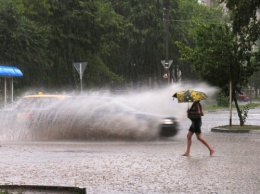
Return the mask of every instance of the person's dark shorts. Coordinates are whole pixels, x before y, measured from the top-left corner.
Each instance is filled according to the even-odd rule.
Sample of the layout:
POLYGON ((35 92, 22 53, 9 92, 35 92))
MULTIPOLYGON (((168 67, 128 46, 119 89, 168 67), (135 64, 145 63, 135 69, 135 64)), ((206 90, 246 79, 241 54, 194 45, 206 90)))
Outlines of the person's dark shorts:
POLYGON ((191 127, 190 125, 189 131, 193 133, 201 133, 201 129, 202 123, 201 118, 199 118, 197 119, 190 120, 192 121, 191 127))

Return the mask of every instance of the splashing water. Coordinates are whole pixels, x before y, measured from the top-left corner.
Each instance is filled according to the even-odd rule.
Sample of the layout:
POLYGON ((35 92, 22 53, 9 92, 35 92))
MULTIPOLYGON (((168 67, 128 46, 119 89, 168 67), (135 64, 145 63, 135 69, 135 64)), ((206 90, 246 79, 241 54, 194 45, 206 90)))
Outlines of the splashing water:
POLYGON ((208 99, 216 93, 217 89, 206 84, 202 83, 197 85, 185 84, 176 84, 161 88, 147 90, 143 89, 136 91, 127 91, 123 94, 114 94, 106 92, 96 91, 86 92, 78 96, 73 95, 69 100, 57 102, 49 107, 49 103, 44 105, 46 109, 42 109, 40 118, 35 110, 29 110, 32 112, 26 112, 27 117, 34 117, 32 122, 29 125, 25 122, 15 122, 16 116, 21 113, 14 110, 6 111, 2 111, 1 122, 0 140, 77 140, 86 139, 90 140, 103 139, 136 139, 147 140, 159 138, 159 127, 161 119, 165 116, 175 117, 180 123, 186 116, 187 103, 178 103, 177 99, 173 100, 173 94, 176 92, 191 89, 202 91, 208 95, 208 99), (132 107, 137 109, 142 112, 133 111, 132 107), (144 112, 147 114, 142 114, 144 112))
POLYGON ((215 95, 218 89, 209 85, 204 83, 198 84, 176 84, 168 86, 163 88, 146 91, 141 91, 137 93, 135 92, 124 95, 118 97, 121 101, 128 102, 132 106, 144 111, 165 115, 170 115, 175 117, 180 121, 187 117, 186 112, 188 106, 192 104, 188 103, 178 103, 178 100, 172 97, 174 93, 190 89, 201 91, 207 94, 207 99, 202 101, 202 103, 206 103, 212 99, 215 95))

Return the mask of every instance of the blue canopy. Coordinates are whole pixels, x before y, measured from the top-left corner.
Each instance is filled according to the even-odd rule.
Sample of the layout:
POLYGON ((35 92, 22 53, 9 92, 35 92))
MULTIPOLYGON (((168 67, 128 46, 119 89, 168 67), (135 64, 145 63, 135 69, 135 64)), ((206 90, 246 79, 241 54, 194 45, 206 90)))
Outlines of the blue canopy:
POLYGON ((0 77, 22 77, 23 75, 23 74, 20 69, 16 68, 17 67, 7 66, 0 66, 0 77))

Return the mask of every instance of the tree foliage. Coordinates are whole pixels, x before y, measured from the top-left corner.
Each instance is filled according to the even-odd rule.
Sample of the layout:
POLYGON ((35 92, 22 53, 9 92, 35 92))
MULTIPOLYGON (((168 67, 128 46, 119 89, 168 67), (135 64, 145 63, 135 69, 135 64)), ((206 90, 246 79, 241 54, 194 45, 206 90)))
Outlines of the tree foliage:
POLYGON ((25 7, 18 1, 9 1, 1 0, 0 16, 0 36, 1 50, 0 61, 10 63, 20 62, 21 64, 35 61, 46 48, 48 41, 46 34, 48 32, 48 28, 43 27, 39 25, 35 22, 30 20, 24 16, 25 7))
POLYGON ((248 82, 248 78, 258 69, 259 63, 252 63, 250 59, 251 59, 254 53, 245 51, 238 40, 237 37, 227 25, 220 25, 211 24, 207 25, 201 25, 197 27, 195 38, 195 46, 191 47, 183 43, 178 43, 181 50, 183 60, 187 60, 191 61, 195 69, 203 80, 206 80, 213 85, 220 87, 228 95, 230 81, 232 81, 232 94, 234 102, 235 102, 239 118, 240 118, 240 124, 243 125, 244 121, 242 118, 241 110, 239 109, 236 98, 236 93, 240 92, 242 87, 246 86, 248 82))
POLYGON ((11 1, 5 0, 0 0, 1 5, 0 12, 0 41, 1 45, 0 60, 1 64, 15 65, 23 70, 24 76, 15 88, 27 88, 31 87, 52 89, 59 88, 77 88, 79 84, 79 76, 72 64, 76 62, 88 62, 83 78, 83 83, 87 88, 107 86, 123 86, 127 83, 132 82, 136 83, 153 78, 163 82, 162 76, 165 71, 160 61, 166 58, 165 39, 167 33, 169 44, 169 59, 173 61, 172 69, 178 64, 183 73, 185 79, 194 78, 190 68, 190 63, 179 61, 179 49, 175 43, 177 41, 182 41, 190 45, 195 45, 193 38, 195 31, 194 26, 201 23, 216 22, 211 19, 219 18, 219 12, 201 5, 195 0, 180 0, 176 1, 164 0, 146 0, 142 1, 130 0, 120 0, 116 1, 106 0, 98 0, 94 1, 84 0, 15 0, 11 1), (167 21, 169 25, 168 34, 165 28, 167 21), (168 21, 165 17, 166 8, 168 13, 168 21))
MULTIPOLYGON (((195 37, 197 33, 197 28, 198 26, 211 24, 215 25, 219 24, 224 20, 221 9, 217 8, 218 7, 211 8, 204 6, 200 5, 197 0, 182 0, 179 6, 178 14, 179 16, 179 21, 176 21, 176 23, 179 23, 179 30, 180 37, 178 42, 180 42, 184 43, 192 48, 200 41, 196 41, 194 37, 195 37)), ((183 76, 187 79, 197 79, 197 73, 192 65, 192 61, 180 60, 178 62, 182 68, 182 70, 186 69, 183 76)))
POLYGON ((259 35, 260 24, 256 16, 257 11, 259 11, 260 7, 260 1, 258 0, 238 0, 240 1, 234 0, 218 0, 219 3, 225 3, 225 5, 231 12, 231 19, 233 27, 234 32, 238 32, 239 33, 251 27, 253 31, 257 31, 258 28, 258 37, 259 35))

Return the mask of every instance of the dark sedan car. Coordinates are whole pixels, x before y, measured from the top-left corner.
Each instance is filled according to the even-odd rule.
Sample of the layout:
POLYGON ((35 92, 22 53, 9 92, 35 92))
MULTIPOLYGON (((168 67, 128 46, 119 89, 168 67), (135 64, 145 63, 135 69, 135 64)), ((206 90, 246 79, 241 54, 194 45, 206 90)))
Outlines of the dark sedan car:
POLYGON ((178 123, 174 117, 158 115, 148 113, 139 111, 121 102, 108 97, 84 96, 43 95, 40 98, 37 94, 36 96, 26 96, 22 98, 12 112, 15 128, 18 130, 23 130, 25 134, 23 138, 30 139, 40 139, 44 140, 53 139, 123 139, 154 139, 160 137, 171 137, 177 134, 178 130, 178 123))

